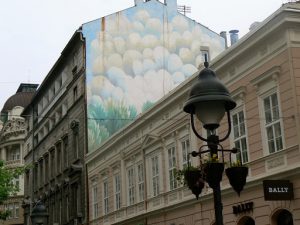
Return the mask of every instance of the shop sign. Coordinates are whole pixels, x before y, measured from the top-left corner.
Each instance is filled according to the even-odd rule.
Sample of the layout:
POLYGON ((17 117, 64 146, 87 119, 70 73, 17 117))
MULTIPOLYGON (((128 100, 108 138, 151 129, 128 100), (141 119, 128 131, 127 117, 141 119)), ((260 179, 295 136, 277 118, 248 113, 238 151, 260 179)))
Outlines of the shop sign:
POLYGON ((287 180, 264 180, 263 183, 264 192, 264 196, 265 200, 273 201, 280 200, 290 200, 294 198, 293 185, 292 183, 287 180))
POLYGON ((247 212, 253 211, 253 207, 254 203, 252 202, 248 202, 246 203, 242 203, 238 205, 233 206, 232 209, 233 207, 233 212, 235 215, 247 212))

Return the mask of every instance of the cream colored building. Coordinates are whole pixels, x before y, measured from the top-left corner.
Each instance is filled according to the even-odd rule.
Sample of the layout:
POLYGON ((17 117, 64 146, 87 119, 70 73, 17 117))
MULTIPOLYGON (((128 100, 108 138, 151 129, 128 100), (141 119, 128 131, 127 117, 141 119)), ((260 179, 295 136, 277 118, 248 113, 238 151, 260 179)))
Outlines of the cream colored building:
MULTIPOLYGON (((250 168, 247 183, 240 197, 233 191, 224 174, 222 185, 222 193, 224 225, 283 225, 300 224, 300 65, 300 3, 289 3, 284 5, 269 17, 255 27, 245 36, 212 61, 210 65, 229 89, 237 104, 232 114, 233 131, 230 138, 223 144, 224 148, 240 147, 242 161, 250 168), (278 193, 266 193, 278 188, 283 180, 289 182, 289 192, 293 191, 293 196, 287 200, 274 200, 283 197, 278 193)), ((207 185, 197 201, 189 189, 177 183, 173 175, 174 168, 181 169, 187 162, 187 153, 197 149, 204 144, 195 137, 190 127, 189 116, 182 110, 191 86, 198 75, 193 76, 174 90, 125 128, 114 135, 97 150, 88 154, 86 158, 88 176, 89 208, 89 220, 92 225, 100 224, 145 225, 210 225, 214 223, 214 209, 212 191, 207 185)), ((224 123, 217 133, 222 136, 227 128, 224 123)), ((198 165, 199 158, 192 158, 192 165, 198 165)))
MULTIPOLYGON (((20 116, 24 109, 30 102, 35 92, 38 85, 36 84, 26 84, 22 83, 15 94, 8 98, 3 107, 1 111, 1 116, 0 120, 3 124, 3 127, 0 127, 0 159, 4 161, 7 168, 16 168, 24 166, 24 141, 26 128, 25 123, 25 118, 20 116)), ((17 224, 24 224, 23 214, 22 203, 24 196, 24 174, 14 179, 14 183, 19 186, 19 191, 15 195, 11 196, 5 201, 3 205, 0 205, 1 209, 8 210, 10 211, 10 215, 8 216, 7 220, 3 222, 4 225, 17 224)))

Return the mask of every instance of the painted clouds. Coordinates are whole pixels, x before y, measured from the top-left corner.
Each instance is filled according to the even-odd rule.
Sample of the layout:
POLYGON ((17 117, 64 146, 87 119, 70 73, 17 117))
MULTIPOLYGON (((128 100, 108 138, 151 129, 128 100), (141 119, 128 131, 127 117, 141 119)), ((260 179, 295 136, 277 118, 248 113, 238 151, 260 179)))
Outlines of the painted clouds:
POLYGON ((137 10, 132 21, 122 13, 114 14, 105 18, 105 21, 101 23, 103 27, 102 31, 98 32, 97 38, 91 42, 92 76, 91 82, 88 85, 88 100, 90 104, 102 104, 106 101, 119 101, 123 102, 127 105, 135 106, 138 113, 142 112, 143 106, 147 101, 154 103, 189 76, 196 72, 198 65, 202 62, 202 58, 200 50, 200 46, 209 46, 211 57, 213 57, 223 49, 220 41, 212 39, 209 35, 205 33, 200 25, 195 23, 191 23, 183 16, 179 14, 169 21, 162 22, 162 18, 153 17, 150 13, 145 10, 137 10))

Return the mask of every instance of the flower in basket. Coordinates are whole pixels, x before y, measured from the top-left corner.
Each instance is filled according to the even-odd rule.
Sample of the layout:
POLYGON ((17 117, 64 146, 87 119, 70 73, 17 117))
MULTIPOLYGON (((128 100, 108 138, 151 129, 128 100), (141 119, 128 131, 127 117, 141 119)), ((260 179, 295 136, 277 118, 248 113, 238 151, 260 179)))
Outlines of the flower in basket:
POLYGON ((246 183, 246 179, 248 175, 248 167, 243 165, 242 165, 241 161, 237 160, 236 162, 231 163, 231 164, 225 171, 230 183, 232 187, 237 193, 240 197, 240 193, 243 189, 246 183))
POLYGON ((209 159, 204 161, 203 168, 205 176, 205 179, 211 188, 214 188, 219 185, 220 181, 221 182, 224 169, 224 163, 220 162, 219 161, 217 154, 213 154, 209 159))
POLYGON ((176 179, 182 184, 187 185, 192 192, 196 197, 198 200, 198 198, 201 193, 204 186, 204 182, 202 173, 200 169, 196 167, 191 166, 187 166, 181 170, 176 170, 175 173, 176 179))

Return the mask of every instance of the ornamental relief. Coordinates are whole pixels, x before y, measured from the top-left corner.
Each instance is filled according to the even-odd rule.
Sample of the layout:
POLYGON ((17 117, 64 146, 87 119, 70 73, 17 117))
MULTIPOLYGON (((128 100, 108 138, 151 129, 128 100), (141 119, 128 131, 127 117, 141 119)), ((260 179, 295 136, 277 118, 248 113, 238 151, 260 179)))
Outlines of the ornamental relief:
POLYGON ((17 137, 17 136, 25 134, 25 124, 24 119, 12 119, 14 120, 7 121, 4 125, 2 130, 0 134, 0 140, 3 141, 10 139, 12 137, 17 137))

